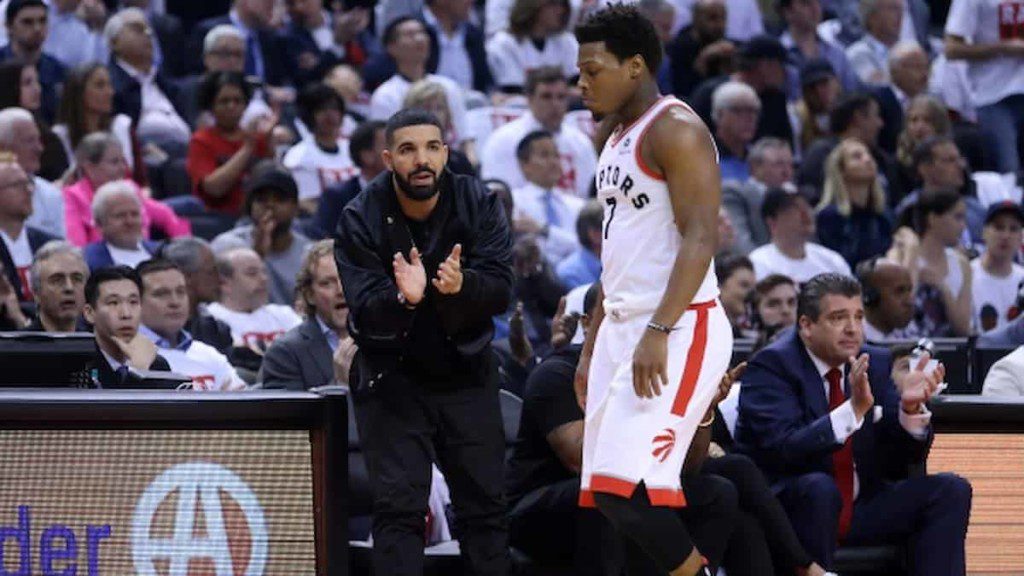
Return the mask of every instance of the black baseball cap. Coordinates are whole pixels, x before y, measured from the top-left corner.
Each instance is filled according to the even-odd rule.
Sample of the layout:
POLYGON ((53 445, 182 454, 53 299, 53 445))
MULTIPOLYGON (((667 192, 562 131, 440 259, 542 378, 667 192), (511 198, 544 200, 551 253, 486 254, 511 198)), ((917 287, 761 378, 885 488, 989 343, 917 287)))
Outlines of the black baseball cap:
POLYGON ((830 77, 836 77, 835 71, 831 64, 826 60, 822 58, 818 58, 807 61, 801 68, 799 74, 800 86, 805 87, 830 77))
POLYGON ((798 191, 790 191, 780 188, 774 188, 767 192, 761 207, 761 215, 763 219, 774 218, 782 211, 797 205, 801 199, 806 200, 798 191))
POLYGON ((788 55, 784 47, 779 40, 769 35, 757 35, 750 39, 740 47, 739 52, 740 57, 748 61, 763 60, 774 60, 785 63, 788 59, 788 55))
POLYGON ((259 161, 253 168, 243 187, 243 191, 246 196, 246 213, 251 212, 251 204, 255 193, 266 190, 272 190, 280 193, 290 199, 297 201, 299 196, 297 185, 289 170, 279 163, 271 159, 259 161))
POLYGON ((10 0, 6 8, 5 16, 7 25, 8 24, 12 23, 22 9, 30 7, 40 7, 48 10, 47 4, 42 0, 10 0))
POLYGON ((1024 226, 1024 208, 1019 203, 1009 200, 1005 200, 991 204, 988 208, 984 221, 985 226, 989 224, 998 216, 1002 214, 1010 214, 1016 217, 1022 226, 1024 226))

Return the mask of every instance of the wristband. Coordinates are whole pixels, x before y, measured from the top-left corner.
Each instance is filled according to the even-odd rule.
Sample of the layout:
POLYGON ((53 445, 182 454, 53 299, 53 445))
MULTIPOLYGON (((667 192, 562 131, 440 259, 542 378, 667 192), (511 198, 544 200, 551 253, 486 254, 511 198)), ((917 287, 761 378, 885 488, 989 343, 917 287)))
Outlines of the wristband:
POLYGON ((652 320, 647 323, 647 328, 652 330, 666 334, 670 334, 675 329, 659 323, 652 320))

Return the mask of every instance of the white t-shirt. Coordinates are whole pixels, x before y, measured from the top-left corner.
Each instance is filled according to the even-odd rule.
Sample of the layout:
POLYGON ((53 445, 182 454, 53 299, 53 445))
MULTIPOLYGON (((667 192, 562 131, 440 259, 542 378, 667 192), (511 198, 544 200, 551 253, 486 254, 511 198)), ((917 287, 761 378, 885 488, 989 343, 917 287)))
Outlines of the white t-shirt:
POLYGON ((208 313, 214 317, 226 323, 230 327, 234 346, 261 350, 265 351, 274 339, 302 322, 301 318, 291 307, 277 304, 268 304, 250 313, 239 312, 228 309, 219 302, 209 304, 207 308, 208 313))
POLYGON ((349 155, 349 141, 344 139, 337 140, 338 150, 333 153, 323 150, 312 138, 301 141, 288 150, 283 159, 284 166, 289 169, 298 187, 300 200, 319 198, 326 187, 346 181, 359 174, 359 169, 353 163, 349 155))
POLYGON ((807 281, 818 274, 829 272, 851 275, 850 267, 840 254, 818 244, 807 242, 805 246, 805 257, 799 260, 793 259, 785 255, 772 243, 761 246, 750 253, 749 257, 754 266, 755 275, 758 281, 771 274, 781 274, 790 278, 799 284, 807 281))
MULTIPOLYGON (((1009 40, 1024 40, 1024 2, 1001 0, 953 0, 946 23, 945 34, 963 37, 967 42, 974 44, 992 44, 1009 40)), ((1024 94, 1024 57, 997 56, 986 60, 967 61, 967 67, 973 93, 973 98, 975 106, 983 106, 995 103, 1013 94, 1024 94)))
MULTIPOLYGON (((504 125, 493 132, 483 147, 481 155, 481 178, 487 180, 493 178, 502 180, 513 190, 526 184, 526 180, 522 172, 516 157, 516 150, 521 140, 529 133, 543 128, 533 115, 528 112, 519 118, 504 125)), ((563 120, 561 127, 554 137, 562 162, 563 176, 558 185, 562 188, 573 191, 579 198, 589 198, 596 168, 597 156, 591 140, 568 120, 563 120)))
POLYGON ((114 263, 118 265, 125 265, 134 268, 139 264, 152 258, 152 255, 140 245, 135 249, 130 250, 119 248, 107 243, 108 250, 114 263))
POLYGON ((527 71, 544 66, 558 66, 567 79, 578 75, 577 62, 578 44, 574 36, 568 32, 562 32, 546 39, 542 50, 538 50, 537 46, 527 37, 520 41, 506 31, 502 31, 495 34, 486 44, 487 58, 496 86, 501 87, 509 86, 518 87, 525 86, 527 71))
POLYGON ((0 235, 12 259, 22 286, 22 293, 19 297, 19 300, 28 301, 32 299, 32 294, 29 279, 29 273, 33 259, 31 247, 28 240, 27 231, 27 227, 23 226, 21 232, 17 238, 12 239, 4 231, 0 230, 0 235))
MULTIPOLYGON (((396 74, 379 86, 372 94, 370 105, 370 119, 386 121, 394 114, 402 109, 404 100, 412 85, 405 77, 396 74)), ((433 74, 428 74, 423 78, 440 84, 446 93, 453 131, 449 144, 455 146, 462 142, 468 133, 465 97, 462 88, 454 82, 446 77, 433 74)))
POLYGON ((192 378, 192 388, 196 390, 209 390, 216 391, 244 389, 246 385, 228 361, 225 356, 212 347, 202 342, 194 340, 185 352, 177 349, 159 348, 159 354, 167 360, 172 371, 192 378))
POLYGON ((1010 310, 1016 303, 1019 284, 1024 280, 1024 267, 1013 263, 1011 273, 1006 277, 996 277, 985 271, 981 265, 981 256, 971 261, 972 277, 972 305, 973 323, 978 327, 980 332, 987 331, 981 320, 983 307, 991 306, 997 315, 996 324, 988 329, 1003 327, 1009 322, 1007 315, 1010 310))

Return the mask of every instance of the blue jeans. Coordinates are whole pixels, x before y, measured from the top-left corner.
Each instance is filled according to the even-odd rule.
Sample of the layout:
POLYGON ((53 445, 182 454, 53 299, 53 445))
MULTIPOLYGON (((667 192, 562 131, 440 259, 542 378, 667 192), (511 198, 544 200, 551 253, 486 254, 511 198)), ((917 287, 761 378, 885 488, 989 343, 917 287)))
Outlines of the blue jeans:
POLYGON ((998 172, 1004 173, 1011 172, 1017 172, 1020 168, 1020 158, 1017 140, 1024 122, 1024 94, 1015 94, 993 104, 978 107, 977 112, 980 128, 985 142, 988 159, 998 172))

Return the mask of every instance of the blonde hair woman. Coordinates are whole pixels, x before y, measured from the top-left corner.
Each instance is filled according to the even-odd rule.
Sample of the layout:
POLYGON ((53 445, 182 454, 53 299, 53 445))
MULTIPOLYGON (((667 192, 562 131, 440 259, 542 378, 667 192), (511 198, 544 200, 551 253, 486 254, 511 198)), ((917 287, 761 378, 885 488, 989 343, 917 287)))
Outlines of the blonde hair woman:
MULTIPOLYGON (((417 109, 426 111, 436 115, 446 132, 445 136, 446 142, 454 142, 453 134, 454 130, 451 113, 444 88, 439 83, 429 80, 420 80, 411 86, 403 102, 403 109, 417 109)), ((455 148, 450 148, 449 155, 448 168, 453 172, 461 174, 475 175, 476 153, 472 140, 464 140, 461 149, 455 148)))
POLYGON ((879 178, 877 165, 867 146, 858 140, 846 139, 839 144, 827 158, 825 168, 825 180, 822 197, 817 209, 817 228, 821 244, 840 253, 853 269, 858 262, 883 254, 890 247, 892 239, 892 222, 887 210, 885 193, 879 178))

